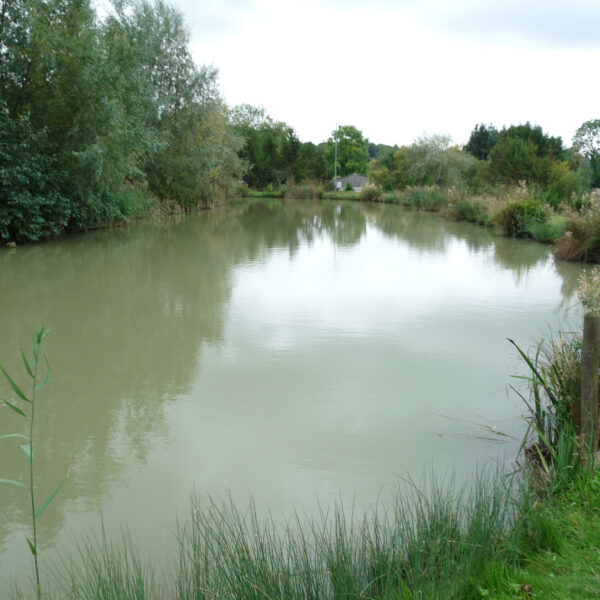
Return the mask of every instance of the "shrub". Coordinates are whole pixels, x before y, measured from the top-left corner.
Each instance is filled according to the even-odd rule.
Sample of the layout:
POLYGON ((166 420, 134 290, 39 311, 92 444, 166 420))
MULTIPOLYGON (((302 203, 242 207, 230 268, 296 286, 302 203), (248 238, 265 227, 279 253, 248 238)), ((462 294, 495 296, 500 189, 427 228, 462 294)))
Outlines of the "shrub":
POLYGON ((0 240, 23 242, 35 241, 62 233, 67 225, 72 213, 71 202, 57 191, 62 177, 58 171, 55 157, 48 153, 45 131, 39 132, 34 130, 28 116, 22 116, 15 120, 10 117, 5 105, 0 102, 0 240))
POLYGON ((524 200, 510 201, 494 215, 494 222, 501 227, 505 235, 512 237, 530 237, 530 228, 533 224, 546 222, 548 218, 546 211, 542 203, 531 199, 522 199, 524 200))
POLYGON ((383 189, 379 186, 371 183, 367 183, 361 190, 360 198, 362 201, 373 202, 382 202, 384 198, 384 193, 383 189))
POLYGON ((545 222, 534 222, 529 227, 529 233, 534 240, 545 243, 553 243, 564 235, 569 222, 568 218, 560 216, 552 216, 545 222))
POLYGON ((565 234, 558 240, 555 255, 559 258, 566 260, 590 262, 600 262, 600 212, 596 210, 592 210, 583 215, 572 219, 568 226, 565 234))
POLYGON ((470 200, 464 199, 456 202, 452 207, 450 213, 451 217, 457 220, 462 220, 476 223, 480 225, 488 226, 491 221, 491 217, 483 204, 477 200, 470 200))

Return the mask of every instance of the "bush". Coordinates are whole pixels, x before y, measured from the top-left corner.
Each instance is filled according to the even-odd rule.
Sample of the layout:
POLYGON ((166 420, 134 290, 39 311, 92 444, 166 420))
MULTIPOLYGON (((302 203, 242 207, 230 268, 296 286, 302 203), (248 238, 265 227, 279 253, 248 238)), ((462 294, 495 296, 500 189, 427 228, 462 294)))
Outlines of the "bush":
POLYGON ((549 187, 548 191, 550 195, 549 203, 556 208, 559 202, 566 202, 573 203, 585 192, 585 183, 582 177, 579 173, 573 171, 569 171, 565 173, 549 187))
POLYGON ((45 132, 35 132, 27 115, 15 120, 11 119, 5 106, 0 102, 0 240, 22 242, 35 241, 62 233, 70 219, 72 211, 71 202, 57 191, 62 176, 58 171, 55 158, 47 152, 45 132))
POLYGON ((491 221, 491 217, 483 204, 476 200, 470 200, 464 199, 456 202, 453 206, 451 212, 451 217, 457 220, 463 220, 469 222, 473 222, 487 227, 491 221))
POLYGON ((582 216, 576 217, 569 222, 566 233, 558 240, 555 255, 564 260, 590 262, 600 262, 600 212, 596 210, 592 210, 582 216))
POLYGON ((542 203, 532 199, 524 199, 508 202, 505 206, 498 211, 494 217, 494 222, 501 227, 505 235, 512 237, 530 237, 530 227, 536 223, 545 223, 548 218, 546 211, 542 203))
POLYGON ((569 222, 568 218, 560 216, 552 216, 545 222, 534 222, 529 227, 530 234, 533 239, 539 242, 548 243, 552 243, 562 237, 566 231, 569 222))
POLYGON ((361 190, 360 198, 362 201, 373 202, 382 202, 384 198, 384 193, 383 189, 379 186, 371 183, 367 183, 361 190))

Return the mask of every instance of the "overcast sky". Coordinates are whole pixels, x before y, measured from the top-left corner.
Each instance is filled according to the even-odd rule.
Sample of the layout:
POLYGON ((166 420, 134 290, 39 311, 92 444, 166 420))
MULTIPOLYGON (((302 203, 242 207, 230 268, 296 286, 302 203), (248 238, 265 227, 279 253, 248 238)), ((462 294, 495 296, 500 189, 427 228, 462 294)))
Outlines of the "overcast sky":
POLYGON ((245 103, 264 107, 270 116, 293 126, 302 141, 324 142, 338 123, 356 125, 371 142, 406 145, 423 133, 450 134, 456 143, 465 143, 475 123, 491 123, 498 127, 531 121, 569 145, 573 134, 583 121, 600 117, 600 0, 173 0, 184 15, 190 31, 192 51, 197 62, 218 67, 221 92, 229 105, 245 103))

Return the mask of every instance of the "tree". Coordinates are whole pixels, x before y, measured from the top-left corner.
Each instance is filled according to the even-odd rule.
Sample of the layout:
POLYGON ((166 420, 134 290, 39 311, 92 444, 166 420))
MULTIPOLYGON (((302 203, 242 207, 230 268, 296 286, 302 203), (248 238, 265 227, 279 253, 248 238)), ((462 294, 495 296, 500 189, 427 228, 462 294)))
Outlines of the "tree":
POLYGON ((498 140, 489 154, 488 160, 483 171, 489 180, 499 183, 515 184, 524 181, 530 184, 534 183, 544 187, 550 186, 564 175, 563 168, 556 164, 562 162, 567 156, 560 137, 553 137, 545 134, 540 126, 528 123, 509 127, 502 130, 498 140))
POLYGON ((549 157, 555 159, 562 159, 564 156, 564 149, 561 137, 553 137, 545 134, 540 125, 531 125, 528 121, 524 124, 514 125, 500 132, 502 137, 518 138, 526 142, 530 142, 534 146, 537 157, 549 157))
POLYGON ((500 134, 496 128, 493 125, 477 124, 471 133, 468 143, 465 145, 464 150, 477 158, 481 160, 486 160, 494 146, 497 142, 500 134))
POLYGON ((369 159, 369 142, 356 127, 350 125, 346 125, 337 128, 328 140, 326 144, 326 155, 328 164, 331 166, 330 176, 334 174, 335 146, 337 141, 337 176, 344 176, 353 173, 367 174, 369 159))
POLYGON ((536 148, 532 141, 526 141, 517 137, 511 137, 504 135, 494 147, 489 157, 489 168, 488 172, 491 179, 498 182, 516 184, 522 181, 532 182, 535 178, 536 148))
POLYGON ((114 0, 103 20, 98 17, 90 0, 0 0, 0 100, 3 165, 14 165, 1 181, 0 216, 4 229, 0 235, 18 239, 37 239, 60 232, 65 228, 79 228, 129 216, 137 210, 136 202, 123 200, 133 185, 147 197, 149 191, 189 206, 228 194, 243 170, 237 152, 241 143, 234 134, 217 87, 218 73, 213 67, 197 67, 190 54, 189 41, 181 15, 161 0, 114 0), (26 230, 18 222, 20 212, 30 215, 32 228, 26 230))
POLYGON ((600 119, 585 121, 576 131, 573 140, 575 147, 578 151, 589 162, 582 167, 582 170, 590 170, 589 180, 592 187, 600 187, 600 119))

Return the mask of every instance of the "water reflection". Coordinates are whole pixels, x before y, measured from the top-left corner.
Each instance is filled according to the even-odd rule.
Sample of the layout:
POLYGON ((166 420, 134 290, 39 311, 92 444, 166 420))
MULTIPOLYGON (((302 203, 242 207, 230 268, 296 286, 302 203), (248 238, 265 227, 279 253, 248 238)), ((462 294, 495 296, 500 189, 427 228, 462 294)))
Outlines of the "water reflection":
MULTIPOLYGON (((351 493, 360 485, 376 494, 384 478, 439 451, 451 455, 435 433, 457 434, 445 424, 416 424, 423 414, 456 412, 456 405, 494 420, 519 418, 513 406, 498 407, 512 365, 506 365, 505 335, 529 335, 532 311, 542 320, 558 317, 573 303, 578 266, 553 261, 546 246, 496 237, 482 228, 392 206, 353 203, 272 201, 234 203, 229 208, 157 223, 143 224, 0 253, 0 359, 10 372, 21 374, 17 342, 26 343, 41 322, 55 327, 46 344, 54 376, 43 393, 36 454, 41 497, 70 469, 69 483, 41 522, 41 538, 50 543, 87 512, 100 512, 117 520, 139 502, 150 520, 167 511, 169 520, 194 482, 206 488, 225 478, 256 494, 256 484, 274 501, 311 496, 318 485, 351 493), (494 397, 492 407, 480 399, 494 397)), ((0 489, 0 578, 29 564, 20 531, 28 519, 22 490, 3 485, 0 489)), ((21 479, 24 461, 16 445, 2 439, 1 477, 21 479)), ((19 419, 0 408, 1 433, 20 429, 19 419)), ((3 381, 0 393, 9 395, 3 381)))

